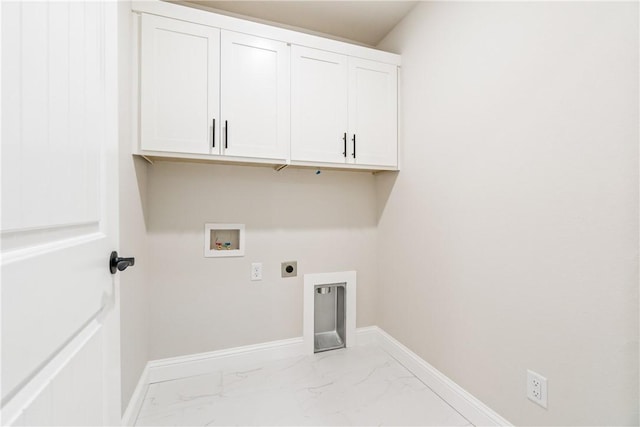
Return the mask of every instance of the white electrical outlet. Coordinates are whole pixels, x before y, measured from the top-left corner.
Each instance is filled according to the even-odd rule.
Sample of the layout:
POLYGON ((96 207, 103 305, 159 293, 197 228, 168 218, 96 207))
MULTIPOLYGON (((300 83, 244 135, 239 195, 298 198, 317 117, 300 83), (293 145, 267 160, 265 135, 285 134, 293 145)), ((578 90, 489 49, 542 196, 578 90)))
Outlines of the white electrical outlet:
POLYGON ((543 407, 547 409, 547 379, 539 374, 529 370, 527 370, 527 397, 534 402, 543 407))
POLYGON ((253 281, 257 281, 262 280, 262 263, 252 263, 251 266, 251 280, 253 281))

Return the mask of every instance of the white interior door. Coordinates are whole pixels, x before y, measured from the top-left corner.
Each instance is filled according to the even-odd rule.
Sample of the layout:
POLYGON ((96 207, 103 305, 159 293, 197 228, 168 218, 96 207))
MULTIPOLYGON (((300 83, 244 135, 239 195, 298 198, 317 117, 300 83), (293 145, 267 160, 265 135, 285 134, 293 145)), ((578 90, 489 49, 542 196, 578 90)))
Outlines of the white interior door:
POLYGON ((393 65, 351 57, 349 61, 349 126, 350 130, 349 155, 350 162, 367 165, 397 166, 397 67, 393 65))
POLYGON ((1 351, 2 425, 89 425, 118 424, 120 419, 119 376, 119 321, 116 277, 108 272, 108 256, 117 245, 117 22, 116 2, 2 2, 2 219, 1 351))
POLYGON ((347 81, 348 77, 347 56, 338 54, 294 45, 292 49, 291 102, 291 160, 337 163, 345 163, 347 155, 348 97, 347 81))
POLYGON ((225 155, 257 158, 284 159, 288 157, 290 129, 290 114, 289 48, 285 43, 223 30, 221 34, 221 108, 224 146, 223 151, 225 155))
POLYGON ((141 31, 141 149, 148 150, 203 154, 218 154, 220 149, 218 131, 219 127, 220 29, 148 14, 142 14, 141 31))

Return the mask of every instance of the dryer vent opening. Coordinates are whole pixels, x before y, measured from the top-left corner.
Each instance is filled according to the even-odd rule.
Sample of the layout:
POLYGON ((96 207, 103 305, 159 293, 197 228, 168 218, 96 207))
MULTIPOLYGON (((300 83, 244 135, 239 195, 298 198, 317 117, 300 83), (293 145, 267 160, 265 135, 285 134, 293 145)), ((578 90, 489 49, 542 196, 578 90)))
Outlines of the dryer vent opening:
POLYGON ((346 347, 346 293, 345 289, 346 283, 337 283, 339 284, 316 285, 314 295, 314 353, 342 348, 346 347))

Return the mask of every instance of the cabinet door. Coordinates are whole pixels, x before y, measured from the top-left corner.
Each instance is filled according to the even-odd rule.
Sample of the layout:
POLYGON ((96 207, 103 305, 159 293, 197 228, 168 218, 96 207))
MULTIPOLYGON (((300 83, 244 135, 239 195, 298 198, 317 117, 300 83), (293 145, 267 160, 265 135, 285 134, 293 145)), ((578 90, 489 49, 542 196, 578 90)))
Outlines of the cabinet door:
POLYGON ((291 160, 339 163, 345 163, 347 155, 346 143, 348 128, 348 96, 347 83, 348 79, 347 56, 298 46, 292 46, 292 67, 291 154, 291 160))
POLYGON ((349 126, 350 130, 349 153, 350 162, 358 164, 386 166, 397 166, 397 67, 393 65, 355 58, 349 58, 349 126))
POLYGON ((147 150, 207 154, 218 152, 220 146, 216 128, 219 124, 219 53, 220 30, 210 27, 152 15, 143 14, 141 26, 141 150, 147 150))
POLYGON ((223 30, 221 36, 221 106, 223 133, 224 154, 232 156, 277 159, 287 159, 289 154, 290 118, 290 95, 289 48, 286 43, 271 40, 223 30))

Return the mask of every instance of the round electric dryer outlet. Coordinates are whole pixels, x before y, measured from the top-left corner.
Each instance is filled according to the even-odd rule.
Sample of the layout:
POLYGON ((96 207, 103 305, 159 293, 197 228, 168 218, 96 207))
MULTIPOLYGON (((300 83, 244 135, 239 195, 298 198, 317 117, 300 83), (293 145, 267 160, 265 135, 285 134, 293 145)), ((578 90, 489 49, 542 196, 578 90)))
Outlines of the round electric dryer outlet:
POLYGON ((281 277, 285 278, 286 277, 296 277, 297 275, 297 261, 288 261, 286 262, 282 262, 281 265, 281 277))

